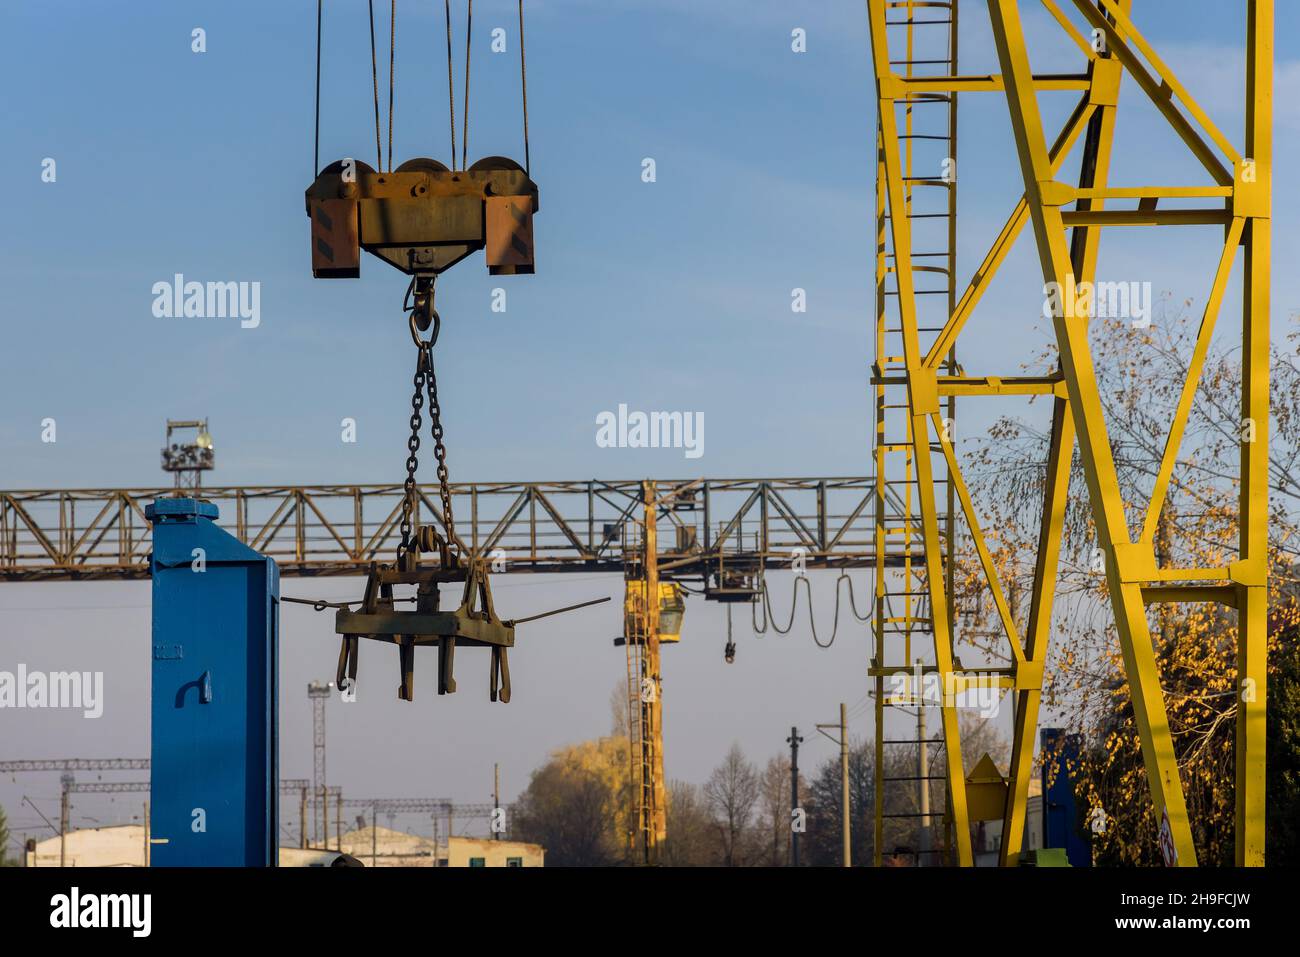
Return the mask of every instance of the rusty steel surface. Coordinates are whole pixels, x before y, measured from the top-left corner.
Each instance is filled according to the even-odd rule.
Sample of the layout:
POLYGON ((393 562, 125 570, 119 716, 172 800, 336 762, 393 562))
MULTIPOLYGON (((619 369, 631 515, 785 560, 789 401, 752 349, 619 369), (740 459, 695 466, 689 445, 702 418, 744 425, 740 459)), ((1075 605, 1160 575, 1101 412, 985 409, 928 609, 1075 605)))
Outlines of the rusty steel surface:
POLYGON ((486 157, 464 170, 450 170, 434 159, 410 159, 391 172, 378 172, 359 160, 336 162, 326 167, 306 191, 306 208, 311 221, 313 275, 319 278, 354 278, 360 274, 360 249, 371 253, 411 276, 435 276, 480 249, 488 249, 487 265, 492 276, 533 273, 532 216, 539 210, 537 186, 520 165, 505 157, 486 157))
POLYGON ((360 637, 398 644, 400 680, 397 697, 402 700, 414 700, 414 647, 434 644, 438 649, 438 694, 455 693, 454 655, 457 644, 491 648, 489 700, 509 703, 511 692, 507 653, 514 644, 514 623, 502 621, 495 612, 488 576, 482 560, 459 561, 432 528, 419 528, 409 548, 402 549, 396 565, 375 565, 369 573, 360 609, 355 612, 345 605, 336 612, 335 631, 342 636, 336 679, 339 689, 354 689, 357 681, 360 637), (440 584, 464 583, 460 605, 453 611, 441 610, 440 584), (394 585, 416 585, 415 609, 407 611, 395 608, 394 585), (440 556, 437 564, 423 562, 426 544, 440 556))

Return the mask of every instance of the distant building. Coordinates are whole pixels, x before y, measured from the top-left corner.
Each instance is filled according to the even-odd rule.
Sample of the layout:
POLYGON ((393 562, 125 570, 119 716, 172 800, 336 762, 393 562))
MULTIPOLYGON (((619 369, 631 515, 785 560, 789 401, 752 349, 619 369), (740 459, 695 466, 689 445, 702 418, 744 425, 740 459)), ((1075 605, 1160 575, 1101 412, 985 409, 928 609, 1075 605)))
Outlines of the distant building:
POLYGON ((345 833, 339 842, 339 849, 361 861, 366 866, 421 867, 544 867, 544 849, 539 845, 513 841, 466 837, 455 837, 437 843, 436 850, 433 839, 386 828, 365 826, 345 833))
POLYGON ((442 844, 438 866, 463 867, 544 867, 544 850, 540 845, 520 842, 464 837, 452 837, 449 846, 442 844))
POLYGON ((375 827, 367 826, 345 832, 337 843, 338 849, 360 860, 366 866, 411 867, 434 867, 435 850, 433 839, 381 826, 375 827))
POLYGON ((142 825, 130 824, 76 830, 67 832, 66 843, 61 847, 61 839, 58 835, 35 843, 33 848, 26 851, 24 864, 28 867, 59 867, 62 859, 67 867, 140 867, 145 865, 145 830, 142 825))
MULTIPOLYGON (((398 867, 544 867, 544 849, 537 844, 466 837, 454 837, 435 846, 432 839, 382 827, 364 827, 344 834, 337 847, 329 850, 281 847, 279 857, 280 866, 292 867, 335 866, 341 852, 359 860, 363 866, 398 867)), ((37 842, 26 852, 24 864, 29 867, 58 867, 62 859, 68 867, 145 867, 145 832, 142 825, 130 824, 69 831, 62 849, 60 836, 56 836, 37 842)))

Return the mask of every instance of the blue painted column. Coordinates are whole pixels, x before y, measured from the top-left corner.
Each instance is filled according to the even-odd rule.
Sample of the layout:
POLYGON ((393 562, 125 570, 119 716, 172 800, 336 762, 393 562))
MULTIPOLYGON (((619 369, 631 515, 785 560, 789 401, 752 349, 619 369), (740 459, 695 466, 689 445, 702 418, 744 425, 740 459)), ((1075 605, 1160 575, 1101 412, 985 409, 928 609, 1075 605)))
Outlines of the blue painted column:
POLYGON ((1044 848, 1065 848, 1070 867, 1092 867, 1090 839, 1081 828, 1081 818, 1076 792, 1077 776, 1082 740, 1079 734, 1068 734, 1061 729, 1042 728, 1040 734, 1041 747, 1045 758, 1041 772, 1042 785, 1044 848))
POLYGON ((276 866, 278 855, 278 757, 277 718, 279 578, 276 562, 250 549, 215 524, 219 512, 214 504, 189 498, 167 498, 146 506, 146 517, 153 523, 152 594, 151 860, 154 866, 276 866))

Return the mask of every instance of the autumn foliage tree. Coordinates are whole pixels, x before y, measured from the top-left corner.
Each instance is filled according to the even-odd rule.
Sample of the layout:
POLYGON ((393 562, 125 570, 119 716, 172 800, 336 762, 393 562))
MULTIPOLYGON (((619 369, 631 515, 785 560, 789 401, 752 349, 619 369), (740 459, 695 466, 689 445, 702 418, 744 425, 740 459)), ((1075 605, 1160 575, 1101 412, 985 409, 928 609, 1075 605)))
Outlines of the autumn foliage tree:
MULTIPOLYGON (((1155 817, 1077 445, 1072 464, 1044 700, 1045 707, 1085 736, 1086 749, 1076 772, 1084 814, 1093 822, 1094 859, 1105 864, 1160 864, 1155 817)), ((1232 864, 1234 830, 1234 735, 1239 693, 1237 681, 1236 610, 1207 603, 1152 605, 1148 612, 1176 754, 1201 864, 1232 864)), ((1093 320, 1090 332, 1096 374, 1131 533, 1137 540, 1186 375, 1196 331, 1185 303, 1164 299, 1147 329, 1122 321, 1093 320)), ((1165 567, 1221 567, 1235 559, 1239 532, 1237 503, 1242 442, 1254 440, 1255 423, 1243 423, 1240 407, 1241 369, 1237 352, 1210 347, 1155 537, 1158 564, 1165 567)), ((1030 593, 1046 477, 1049 432, 1020 417, 1002 417, 968 455, 968 472, 999 575, 1010 593, 1030 593)), ((1278 674, 1282 635, 1296 636, 1296 539, 1300 484, 1300 358, 1293 338, 1273 348, 1270 438, 1270 683, 1278 674)), ((975 632, 995 617, 969 543, 959 555, 961 603, 975 632)), ((1056 367, 1055 348, 1046 348, 1026 372, 1044 375, 1056 367)), ((1270 735, 1289 733, 1275 721, 1275 709, 1287 701, 1270 690, 1270 735)), ((1021 606, 1018 626, 1024 628, 1028 608, 1021 606)), ((1269 828, 1268 841, 1272 846, 1280 831, 1269 828)))
POLYGON ((528 787, 517 802, 513 817, 513 834, 520 839, 541 844, 546 849, 548 866, 610 866, 625 862, 627 846, 627 785, 629 764, 627 738, 612 736, 561 748, 553 753, 548 761, 532 773, 528 787))

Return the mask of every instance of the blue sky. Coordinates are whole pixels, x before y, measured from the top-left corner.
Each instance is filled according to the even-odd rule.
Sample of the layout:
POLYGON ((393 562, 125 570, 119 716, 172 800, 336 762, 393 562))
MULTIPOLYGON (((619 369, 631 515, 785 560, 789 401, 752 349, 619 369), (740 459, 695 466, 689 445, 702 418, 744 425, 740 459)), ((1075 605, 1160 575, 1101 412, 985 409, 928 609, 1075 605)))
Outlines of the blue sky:
MULTIPOLYGON (((869 472, 874 102, 863 3, 529 0, 528 37, 532 173, 540 188, 536 276, 491 279, 478 256, 443 277, 438 300, 444 323, 437 354, 452 479, 466 481, 740 475, 860 475, 869 472), (679 450, 602 449, 595 444, 595 416, 619 406, 704 413, 705 456, 687 461, 679 450), (807 29, 808 53, 790 52, 791 28, 807 29), (791 288, 807 289, 808 313, 790 312, 791 288), (492 287, 508 289, 507 312, 489 311, 492 287), (640 181, 642 158, 656 159, 657 183, 640 181)), ((400 307, 405 277, 368 257, 360 281, 313 281, 302 195, 312 176, 315 3, 66 2, 7 3, 0 15, 0 71, 6 90, 6 147, 0 154, 11 226, 0 238, 5 334, 0 354, 0 488, 154 485, 165 418, 209 417, 223 485, 389 481, 401 477, 412 355, 400 307), (154 318, 150 288, 180 272, 193 279, 261 282, 261 324, 154 318), (338 441, 343 416, 358 420, 357 444, 338 441), (39 441, 44 417, 58 420, 58 443, 39 441), (190 52, 192 28, 206 29, 207 53, 190 52), (57 160, 57 183, 40 181, 43 158, 57 160)), ((516 685, 547 690, 485 713, 477 692, 398 708, 385 694, 358 718, 333 720, 331 765, 345 789, 482 799, 494 759, 508 765, 507 789, 517 788, 548 748, 607 730, 609 694, 623 668, 609 622, 538 626, 549 653, 516 661, 516 685), (463 738, 415 735, 427 761, 405 771, 363 743, 401 719, 432 728, 476 724, 463 738)), ((862 698, 865 631, 823 655, 805 632, 750 648, 731 671, 721 664, 722 611, 691 603, 682 647, 668 651, 668 773, 700 781, 734 738, 762 758, 778 750, 790 725, 832 720, 837 702, 862 698)), ((18 756, 146 751, 147 585, 0 586, 0 667, 104 667, 121 706, 95 724, 4 715, 6 751, 18 756)), ((1136 20, 1232 140, 1241 142, 1242 1, 1136 0, 1136 20)), ((395 157, 448 156, 442 4, 398 2, 395 157)), ((973 269, 1015 200, 1019 176, 1001 101, 965 99, 959 155, 961 271, 973 269)), ((373 109, 364 3, 326 3, 321 163, 347 154, 373 162, 373 109)), ((522 154, 513 0, 476 3, 469 157, 522 154), (490 30, 507 30, 509 54, 490 53, 490 30)), ((1041 344, 1041 281, 1031 245, 1022 241, 962 342, 967 371, 1013 373, 1041 344)), ((1100 278, 1147 280, 1178 298, 1204 299, 1215 236, 1133 233, 1104 243, 1100 278)), ((285 775, 307 774, 307 706, 296 688, 333 667, 328 628, 304 611, 286 623, 285 775)), ((1151 110, 1121 108, 1113 181, 1203 182, 1151 110)), ((1279 2, 1277 156, 1294 158, 1300 129, 1300 7, 1279 2)), ((1274 324, 1279 333, 1300 305, 1292 183, 1279 174, 1275 193, 1274 324)), ((963 72, 995 72, 982 2, 963 5, 963 72)), ((1079 58, 1037 10, 1028 19, 1036 69, 1074 70, 1079 58)), ((557 585, 556 600, 618 592, 617 580, 557 585)), ((978 434, 998 409, 960 411, 958 436, 978 434)), ((502 582, 503 594, 546 592, 544 580, 502 582)), ((16 805, 19 784, 0 781, 0 804, 16 805)), ((1071 101, 1043 98, 1049 125, 1071 101)), ((456 19, 457 71, 463 54, 464 20, 456 19)), ((826 614, 830 581, 817 585, 826 614)))

